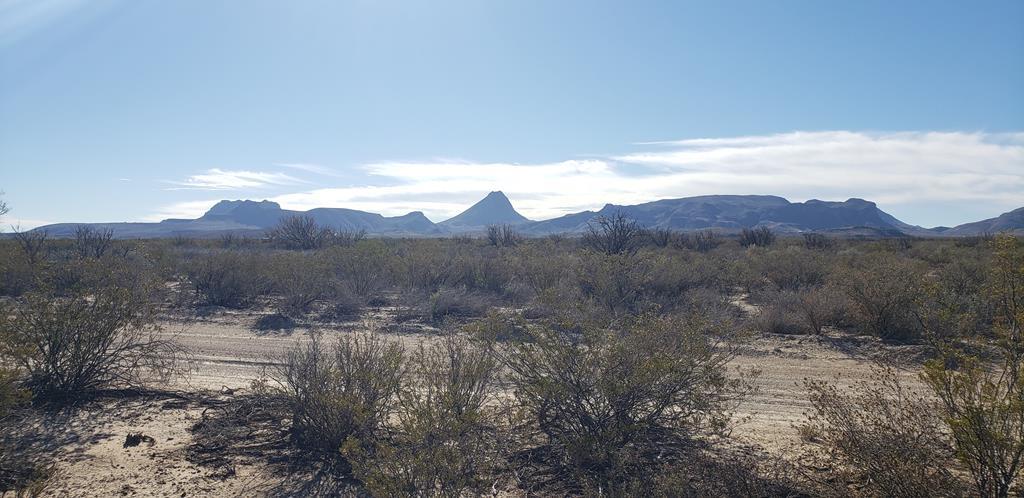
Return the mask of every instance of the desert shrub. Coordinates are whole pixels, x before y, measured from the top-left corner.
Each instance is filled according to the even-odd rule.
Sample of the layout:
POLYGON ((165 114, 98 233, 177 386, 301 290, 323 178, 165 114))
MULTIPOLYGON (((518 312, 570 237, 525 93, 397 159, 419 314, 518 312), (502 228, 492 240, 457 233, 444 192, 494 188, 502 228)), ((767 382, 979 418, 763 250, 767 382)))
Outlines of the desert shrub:
POLYGON ((30 231, 15 231, 14 236, 25 258, 28 262, 30 266, 34 266, 45 259, 48 246, 47 242, 48 236, 48 232, 44 230, 32 230, 30 231))
POLYGON ((29 398, 30 393, 21 386, 21 373, 17 368, 7 367, 0 367, 0 420, 3 420, 9 413, 13 409, 25 403, 29 398))
POLYGON ((774 334, 804 334, 814 332, 802 319, 797 307, 798 298, 795 292, 784 291, 772 294, 764 305, 760 307, 753 321, 754 327, 763 332, 774 334))
POLYGON ((634 481, 623 496, 648 496, 656 498, 726 497, 779 497, 814 496, 799 476, 799 470, 781 459, 765 453, 743 449, 731 451, 720 451, 698 450, 691 451, 678 461, 665 465, 653 478, 634 481))
POLYGON ((488 343, 497 342, 522 341, 528 341, 530 337, 530 326, 522 313, 501 311, 492 309, 481 319, 466 326, 466 330, 472 337, 488 343))
POLYGON ((0 442, 0 496, 6 496, 9 491, 15 498, 44 496, 56 473, 53 464, 45 461, 38 456, 20 449, 4 447, 0 442))
POLYGON ((397 272, 401 279, 401 284, 408 288, 433 293, 450 280, 450 252, 441 239, 411 241, 397 252, 396 262, 397 272))
POLYGON ((267 236, 274 244, 286 249, 303 250, 309 250, 321 248, 328 244, 335 235, 330 228, 318 225, 312 217, 303 215, 282 218, 277 225, 268 231, 267 236))
POLYGON ((688 246, 692 250, 703 253, 709 252, 724 243, 723 238, 716 232, 710 229, 706 229, 694 233, 690 243, 688 246))
POLYGON ((345 445, 344 453, 352 463, 354 473, 375 496, 436 496, 457 498, 467 492, 480 493, 485 485, 483 478, 494 463, 496 447, 495 410, 487 405, 493 399, 497 365, 488 349, 457 335, 449 335, 432 347, 421 346, 411 359, 410 382, 400 390, 396 421, 389 436, 377 442, 365 442, 352 439, 345 445))
POLYGON ((518 245, 523 239, 522 235, 517 232, 513 226, 505 224, 503 225, 488 225, 486 229, 486 236, 489 244, 498 247, 512 247, 518 245))
POLYGON ((886 239, 882 242, 882 246, 890 251, 897 252, 906 252, 913 248, 914 244, 914 240, 911 237, 903 236, 886 239))
POLYGON ((921 297, 920 319, 930 339, 942 342, 978 336, 990 337, 995 316, 995 305, 986 296, 986 278, 989 273, 989 262, 973 258, 962 257, 954 259, 933 272, 926 281, 921 297))
POLYGON ((454 253, 448 264, 448 272, 449 276, 445 283, 450 286, 460 286, 472 290, 498 295, 504 294, 507 286, 511 279, 511 271, 510 266, 506 261, 507 254, 492 247, 479 248, 463 247, 454 253))
POLYGON ((1024 463, 1024 341, 1022 329, 1024 318, 1024 248, 1013 237, 998 237, 994 240, 995 258, 989 276, 986 296, 996 306, 995 321, 997 358, 994 366, 979 358, 967 355, 953 348, 944 348, 942 357, 927 362, 923 377, 942 402, 943 412, 955 443, 957 457, 966 467, 973 480, 976 492, 983 497, 1007 497, 1019 477, 1024 463))
POLYGON ((539 241, 535 244, 523 244, 516 248, 510 263, 515 278, 526 283, 534 293, 539 294, 551 289, 559 287, 572 277, 573 271, 577 265, 577 259, 571 254, 564 250, 560 250, 552 244, 539 241))
POLYGON ((43 295, 31 295, 14 308, 0 311, 0 358, 26 372, 25 386, 31 390, 35 399, 64 400, 87 396, 100 388, 138 386, 150 375, 166 376, 171 373, 180 350, 173 342, 158 335, 148 302, 126 290, 106 288, 90 294, 59 298, 43 295))
POLYGON ((648 228, 643 231, 646 242, 656 247, 662 248, 669 247, 685 247, 688 241, 688 237, 684 234, 667 228, 648 228))
POLYGON ((329 296, 331 292, 332 284, 329 273, 320 260, 303 253, 287 253, 275 255, 267 260, 264 270, 272 291, 278 295, 277 309, 279 313, 294 318, 303 316, 314 303, 329 296))
POLYGON ((860 329, 887 340, 906 342, 919 339, 921 332, 920 322, 917 318, 919 309, 918 297, 923 289, 923 271, 920 264, 889 253, 873 253, 840 266, 832 275, 833 281, 848 299, 851 315, 860 329))
POLYGON ((105 258, 74 258, 57 260, 36 271, 37 289, 57 296, 64 297, 86 294, 101 288, 119 288, 128 290, 134 294, 146 295, 152 300, 158 300, 166 291, 161 276, 153 265, 143 257, 136 255, 124 258, 108 254, 105 258))
POLYGON ((664 308, 668 309, 678 302, 680 296, 693 289, 704 288, 720 290, 725 287, 725 280, 722 275, 724 269, 720 261, 707 255, 691 253, 671 252, 667 254, 659 254, 649 259, 649 278, 646 286, 653 299, 664 308))
POLYGON ((824 250, 833 248, 835 245, 835 240, 822 234, 816 233, 803 233, 804 247, 811 250, 824 250))
POLYGON ((626 254, 634 253, 638 248, 645 230, 635 221, 627 218, 623 213, 619 212, 609 217, 599 216, 588 222, 587 229, 582 238, 582 243, 587 247, 595 251, 609 255, 626 254))
POLYGON ((89 258, 101 258, 113 247, 113 230, 109 229, 99 229, 86 225, 78 225, 74 231, 74 251, 78 258, 82 259, 89 258))
POLYGON ((427 304, 429 306, 427 315, 432 322, 441 323, 447 318, 456 318, 479 317, 484 315, 489 307, 489 303, 486 297, 463 288, 443 287, 431 295, 427 304))
POLYGON ((983 247, 991 245, 996 236, 994 233, 986 231, 979 235, 955 238, 954 244, 959 247, 983 247))
POLYGON ((320 333, 314 333, 306 343, 294 346, 283 359, 276 376, 289 400, 292 414, 292 438, 301 448, 337 455, 346 440, 351 437, 361 441, 373 441, 379 436, 388 418, 392 415, 404 372, 403 362, 404 352, 403 348, 372 333, 341 336, 332 347, 327 347, 320 333))
POLYGON ((739 242, 742 247, 748 247, 752 246, 765 247, 771 246, 775 242, 776 236, 771 229, 765 226, 753 228, 743 228, 740 235, 739 242))
POLYGON ((12 245, 3 245, 3 252, 0 256, 0 295, 16 297, 36 288, 41 270, 38 265, 33 265, 28 257, 19 251, 15 251, 12 245))
POLYGON ((700 319, 673 319, 643 315, 614 330, 581 323, 554 323, 533 331, 531 341, 510 343, 505 352, 506 364, 510 372, 516 401, 546 444, 549 464, 578 485, 609 490, 630 477, 644 475, 664 443, 724 428, 729 420, 728 409, 743 385, 742 380, 727 378, 724 368, 730 357, 727 351, 713 346, 711 336, 700 319))
POLYGON ((789 247, 781 249, 769 251, 757 257, 761 275, 776 289, 793 291, 820 285, 826 280, 828 269, 824 260, 820 254, 795 247, 789 247))
POLYGON ((354 230, 332 230, 328 240, 328 244, 346 247, 351 247, 357 245, 358 243, 366 238, 367 233, 365 229, 356 229, 354 230))
POLYGON ((803 289, 793 293, 793 298, 790 302, 791 309, 795 312, 806 329, 815 334, 821 334, 825 326, 842 324, 843 318, 843 298, 833 286, 820 286, 822 287, 803 289))
POLYGON ((580 288, 584 296, 596 304, 599 310, 615 315, 640 311, 643 306, 643 298, 651 277, 651 264, 647 258, 633 256, 625 253, 609 254, 593 252, 581 255, 578 278, 580 288))
POLYGON ((825 457, 837 463, 836 473, 850 473, 846 478, 837 479, 841 483, 851 480, 866 488, 866 495, 907 497, 962 496, 964 490, 949 466, 953 452, 945 435, 941 411, 934 399, 921 392, 916 392, 903 384, 895 370, 883 368, 874 371, 871 378, 843 390, 833 384, 815 380, 805 380, 812 408, 805 432, 826 451, 825 457))
POLYGON ((328 267, 332 268, 337 282, 343 282, 349 291, 365 302, 375 297, 393 281, 394 263, 391 250, 380 240, 366 240, 349 247, 335 247, 324 252, 322 256, 328 267))
POLYGON ((188 263, 186 271, 188 279, 203 304, 236 308, 248 307, 256 298, 267 294, 270 288, 270 283, 261 270, 257 256, 253 253, 247 253, 236 251, 222 251, 195 257, 188 263))

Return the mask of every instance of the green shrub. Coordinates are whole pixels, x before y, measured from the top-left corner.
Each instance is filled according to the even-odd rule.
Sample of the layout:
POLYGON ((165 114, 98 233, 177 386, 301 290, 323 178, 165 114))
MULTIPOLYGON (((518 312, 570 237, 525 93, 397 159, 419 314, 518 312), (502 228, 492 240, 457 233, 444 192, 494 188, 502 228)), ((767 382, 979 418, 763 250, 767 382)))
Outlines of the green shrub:
POLYGON ((294 318, 304 316, 316 302, 331 295, 332 284, 329 273, 320 260, 304 253, 284 253, 275 255, 266 261, 264 270, 271 288, 278 296, 277 309, 279 313, 294 318))
MULTIPOLYGON (((868 380, 859 382, 845 390, 823 381, 805 380, 812 408, 804 433, 813 434, 826 452, 825 458, 838 464, 833 470, 841 475, 838 481, 842 487, 849 479, 866 488, 866 495, 873 496, 926 497, 935 496, 963 496, 964 490, 949 464, 954 455, 945 434, 940 408, 932 397, 906 387, 893 369, 879 369, 868 380)), ((846 489, 839 489, 835 492, 843 493, 846 489)))
POLYGON ((467 318, 483 316, 490 306, 486 297, 463 288, 455 288, 443 287, 430 296, 428 304, 428 318, 434 323, 438 324, 449 318, 467 318))
POLYGON ((974 482, 976 494, 983 497, 1008 497, 1015 483, 1020 483, 1021 470, 1024 466, 1024 291, 1024 245, 1012 237, 1000 236, 993 240, 995 256, 986 287, 986 297, 995 309, 995 362, 964 354, 956 349, 945 346, 942 356, 927 362, 923 377, 941 401, 944 415, 956 447, 956 455, 967 469, 974 482))
POLYGON ((594 251, 608 255, 631 254, 636 252, 643 240, 645 231, 637 222, 626 217, 623 213, 619 212, 611 216, 598 216, 587 223, 587 230, 583 235, 581 241, 584 246, 594 251))
POLYGON ((642 309, 644 295, 652 275, 651 266, 647 258, 628 254, 608 254, 593 252, 582 255, 578 275, 580 288, 584 296, 594 302, 600 310, 615 315, 626 313, 636 313, 642 309))
POLYGON ((727 378, 724 368, 730 357, 727 352, 713 346, 706 324, 697 318, 687 321, 642 315, 621 328, 606 329, 580 323, 557 323, 534 330, 530 342, 511 343, 506 350, 506 365, 512 373, 515 399, 545 442, 551 457, 550 465, 563 471, 577 485, 613 489, 616 483, 646 473, 661 443, 724 429, 729 421, 728 409, 744 386, 742 380, 727 378))
POLYGON ((198 256, 188 263, 187 277, 195 290, 202 304, 238 308, 249 306, 257 298, 268 294, 270 284, 260 266, 259 258, 255 254, 233 251, 224 251, 198 256))
POLYGON ((411 375, 408 384, 400 390, 396 422, 390 431, 390 437, 375 441, 349 439, 343 452, 352 464, 354 473, 375 496, 436 496, 457 498, 467 492, 482 493, 485 484, 484 478, 494 464, 496 449, 496 423, 494 409, 488 406, 494 395, 497 366, 488 349, 455 335, 449 335, 432 347, 421 347, 411 358, 411 375))
POLYGON ((792 291, 819 286, 825 282, 828 271, 825 261, 821 255, 798 247, 788 247, 767 252, 759 256, 757 263, 764 278, 776 289, 781 290, 792 291))
POLYGON ((348 438, 353 438, 362 441, 372 441, 379 437, 388 419, 392 416, 404 373, 404 349, 398 344, 389 342, 373 333, 344 335, 330 348, 326 347, 320 334, 315 332, 307 342, 295 346, 287 353, 276 375, 290 401, 292 416, 292 438, 301 448, 336 454, 348 438))
POLYGON ((756 228, 743 228, 740 235, 739 242, 742 247, 748 247, 752 246, 765 247, 771 246, 776 241, 776 236, 772 230, 764 225, 756 228))
POLYGON ((149 304, 144 298, 122 289, 97 289, 94 294, 60 297, 32 294, 21 304, 0 311, 0 358, 3 362, 16 365, 26 373, 25 385, 37 399, 62 400, 80 398, 102 388, 138 386, 151 374, 164 378, 173 371, 180 350, 172 341, 162 338, 154 324, 149 304))
POLYGON ((890 253, 871 253, 846 265, 840 266, 832 275, 833 282, 845 295, 848 300, 852 317, 860 329, 887 340, 905 342, 919 340, 922 330, 919 318, 919 298, 924 288, 924 271, 921 264, 890 253))
POLYGON ((687 244, 687 247, 695 251, 702 253, 710 252, 724 243, 724 239, 716 232, 710 229, 706 229, 693 233, 692 241, 687 244))

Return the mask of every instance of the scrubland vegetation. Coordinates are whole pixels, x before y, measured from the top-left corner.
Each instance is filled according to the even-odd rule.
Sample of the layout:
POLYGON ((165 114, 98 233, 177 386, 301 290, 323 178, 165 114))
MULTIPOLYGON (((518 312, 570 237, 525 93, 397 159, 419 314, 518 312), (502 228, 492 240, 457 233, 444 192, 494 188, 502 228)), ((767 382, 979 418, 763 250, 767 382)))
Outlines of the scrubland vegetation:
MULTIPOLYGON (((600 219, 584 237, 523 238, 512 226, 493 227, 479 238, 379 239, 325 229, 300 218, 288 220, 264 239, 113 240, 109 234, 81 230, 73 240, 51 240, 33 231, 0 242, 0 411, 7 434, 19 432, 17 412, 66 409, 114 392, 124 396, 188 369, 187 353, 157 326, 160 316, 185 316, 220 308, 257 311, 268 329, 299 322, 312 329, 386 309, 397 322, 421 323, 436 337, 415 347, 387 340, 388 330, 373 327, 330 337, 316 333, 282 354, 247 393, 195 426, 196 454, 225 453, 258 432, 245 424, 281 423, 297 465, 325 465, 349 492, 385 496, 473 496, 493 493, 602 496, 1008 496, 1022 491, 1021 468, 1024 463, 1024 243, 1008 236, 947 240, 849 240, 814 234, 787 238, 762 227, 746 230, 738 237, 707 231, 687 233, 644 229, 626 218, 600 219), (922 355, 897 365, 879 365, 872 381, 843 388, 829 379, 803 379, 810 408, 806 423, 797 428, 805 446, 799 459, 771 454, 730 437, 736 404, 759 387, 756 369, 736 370, 729 362, 745 341, 760 334, 872 336, 885 345, 914 345, 922 355), (919 371, 924 389, 903 386, 895 368, 919 371)), ((0 492, 42 492, 50 478, 45 455, 25 453, 8 436, 0 449, 0 492)))

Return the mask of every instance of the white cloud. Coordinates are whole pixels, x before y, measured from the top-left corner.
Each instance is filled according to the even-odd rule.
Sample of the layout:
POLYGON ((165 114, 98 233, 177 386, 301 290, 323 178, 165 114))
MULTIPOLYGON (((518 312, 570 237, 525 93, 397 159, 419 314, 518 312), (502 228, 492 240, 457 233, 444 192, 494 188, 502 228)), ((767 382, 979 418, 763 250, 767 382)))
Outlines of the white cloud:
MULTIPOLYGON (((420 210, 436 222, 456 214, 492 190, 504 190, 519 211, 533 219, 544 219, 587 209, 599 209, 604 203, 633 204, 659 199, 714 194, 775 194, 797 202, 809 199, 844 200, 854 196, 878 202, 881 208, 911 223, 927 225, 964 223, 1024 206, 1024 133, 907 132, 891 133, 827 131, 770 135, 696 139, 639 144, 639 151, 608 158, 576 159, 537 164, 487 163, 448 159, 379 162, 363 165, 364 184, 295 192, 270 198, 288 209, 304 210, 319 207, 342 207, 394 215, 420 210)), ((211 189, 246 188, 297 182, 294 178, 276 173, 213 171, 190 178, 191 185, 211 189)), ((180 217, 187 213, 199 215, 214 202, 176 204, 163 211, 180 217)))
POLYGON ((288 174, 276 172, 263 172, 239 170, 223 170, 215 168, 200 174, 191 176, 181 182, 167 182, 176 186, 167 188, 167 190, 234 190, 259 188, 269 186, 298 185, 305 182, 288 174))
POLYGON ((215 200, 191 201, 181 202, 168 205, 162 207, 156 212, 150 215, 145 216, 139 221, 156 222, 166 219, 193 219, 201 216, 221 199, 213 199, 215 200))
POLYGON ((695 183, 712 192, 752 191, 773 193, 799 200, 815 197, 863 197, 885 205, 928 202, 973 201, 1015 208, 1024 202, 1024 135, 944 132, 864 133, 841 132, 802 132, 767 136, 688 140, 666 143, 667 149, 634 153, 616 157, 618 161, 660 168, 668 184, 695 183))
POLYGON ((337 177, 344 176, 333 169, 318 164, 300 163, 280 163, 275 165, 278 166, 288 168, 324 176, 330 176, 337 177))

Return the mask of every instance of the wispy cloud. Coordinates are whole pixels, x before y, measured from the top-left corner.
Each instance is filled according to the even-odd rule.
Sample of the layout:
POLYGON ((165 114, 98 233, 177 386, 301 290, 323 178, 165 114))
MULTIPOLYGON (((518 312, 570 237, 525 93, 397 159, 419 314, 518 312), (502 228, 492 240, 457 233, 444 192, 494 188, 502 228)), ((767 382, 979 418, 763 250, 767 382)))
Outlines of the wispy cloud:
POLYGON ((143 217, 140 221, 152 222, 156 222, 168 219, 193 219, 201 216, 221 199, 214 199, 212 200, 190 201, 174 203, 169 205, 163 206, 156 212, 143 217))
POLYGON ((331 168, 317 164, 301 163, 280 163, 275 165, 278 166, 323 176, 340 177, 344 175, 331 168))
POLYGON ((183 181, 168 181, 175 186, 166 188, 169 190, 232 190, 260 188, 270 186, 297 185, 306 182, 288 174, 277 172, 265 172, 238 170, 222 170, 217 168, 208 170, 204 173, 191 176, 183 181))

